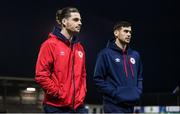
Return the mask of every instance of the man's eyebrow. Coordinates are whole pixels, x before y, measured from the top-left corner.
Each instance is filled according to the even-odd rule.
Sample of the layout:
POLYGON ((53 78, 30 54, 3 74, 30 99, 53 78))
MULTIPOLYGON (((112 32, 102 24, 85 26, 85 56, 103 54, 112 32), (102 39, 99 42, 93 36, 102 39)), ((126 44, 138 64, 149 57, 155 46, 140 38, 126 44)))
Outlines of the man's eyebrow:
POLYGON ((132 33, 132 30, 130 30, 124 29, 125 32, 129 32, 132 33))
POLYGON ((72 19, 74 20, 81 20, 81 18, 79 18, 75 17, 75 18, 72 19))
POLYGON ((132 30, 124 29, 124 31, 130 31, 132 30))

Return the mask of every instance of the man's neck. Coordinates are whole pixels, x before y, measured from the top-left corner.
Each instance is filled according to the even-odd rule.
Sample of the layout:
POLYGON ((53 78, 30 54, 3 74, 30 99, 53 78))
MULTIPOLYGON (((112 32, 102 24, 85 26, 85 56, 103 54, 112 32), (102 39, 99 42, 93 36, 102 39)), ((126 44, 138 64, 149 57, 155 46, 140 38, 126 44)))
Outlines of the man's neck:
POLYGON ((61 30, 61 34, 63 34, 71 43, 73 36, 73 34, 72 34, 65 29, 63 29, 61 30))
POLYGON ((125 50, 126 50, 127 46, 127 44, 123 44, 119 39, 116 39, 115 43, 120 49, 125 50))

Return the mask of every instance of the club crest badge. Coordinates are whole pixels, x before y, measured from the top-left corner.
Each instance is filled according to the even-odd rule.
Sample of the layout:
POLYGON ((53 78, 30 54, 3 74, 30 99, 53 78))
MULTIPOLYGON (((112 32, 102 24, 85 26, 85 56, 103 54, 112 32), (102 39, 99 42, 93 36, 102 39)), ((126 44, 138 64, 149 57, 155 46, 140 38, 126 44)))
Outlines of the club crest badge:
POLYGON ((135 59, 131 57, 130 60, 131 63, 134 64, 136 63, 135 59))
POLYGON ((78 54, 81 59, 83 57, 83 53, 80 51, 78 51, 78 54))

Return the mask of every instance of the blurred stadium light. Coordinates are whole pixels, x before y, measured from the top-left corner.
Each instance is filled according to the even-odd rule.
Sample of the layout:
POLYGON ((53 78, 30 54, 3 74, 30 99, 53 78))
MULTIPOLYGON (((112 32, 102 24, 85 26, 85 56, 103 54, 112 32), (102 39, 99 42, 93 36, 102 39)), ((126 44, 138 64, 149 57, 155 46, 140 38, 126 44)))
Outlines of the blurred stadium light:
MULTIPOLYGON (((41 88, 35 83, 34 79, 28 78, 24 78, 6 77, 0 76, 0 112, 5 112, 12 113, 10 112, 17 113, 41 113, 43 112, 42 108, 43 92, 41 88)), ((135 108, 135 113, 180 113, 179 96, 179 94, 165 93, 143 93, 142 98, 135 108)), ((103 113, 103 108, 101 104, 87 104, 85 107, 87 108, 89 113, 103 113)))

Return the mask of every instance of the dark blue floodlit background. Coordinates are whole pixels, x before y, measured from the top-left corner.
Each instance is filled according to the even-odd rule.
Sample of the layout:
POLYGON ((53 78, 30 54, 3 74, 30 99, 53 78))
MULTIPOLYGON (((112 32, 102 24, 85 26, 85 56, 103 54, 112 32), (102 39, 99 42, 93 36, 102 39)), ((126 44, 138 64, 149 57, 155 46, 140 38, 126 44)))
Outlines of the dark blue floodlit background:
POLYGON ((94 66, 98 52, 105 47, 108 40, 109 39, 113 38, 113 33, 112 28, 116 21, 121 20, 126 20, 133 23, 133 35, 131 45, 131 47, 139 51, 143 61, 144 71, 144 93, 172 92, 177 85, 178 87, 180 74, 178 69, 180 65, 179 64, 180 59, 179 58, 179 33, 178 29, 180 24, 179 19, 178 8, 177 10, 178 5, 177 1, 169 0, 87 0, 15 0, 3 0, 0 4, 0 76, 23 77, 34 78, 35 70, 35 65, 39 49, 41 43, 46 40, 48 33, 52 31, 54 25, 56 24, 55 19, 55 14, 57 9, 68 6, 72 6, 76 7, 80 10, 82 17, 82 22, 83 24, 81 32, 78 36, 84 45, 86 52, 87 84, 88 91, 87 98, 87 102, 91 103, 99 101, 97 90, 94 86, 92 81, 94 66))

